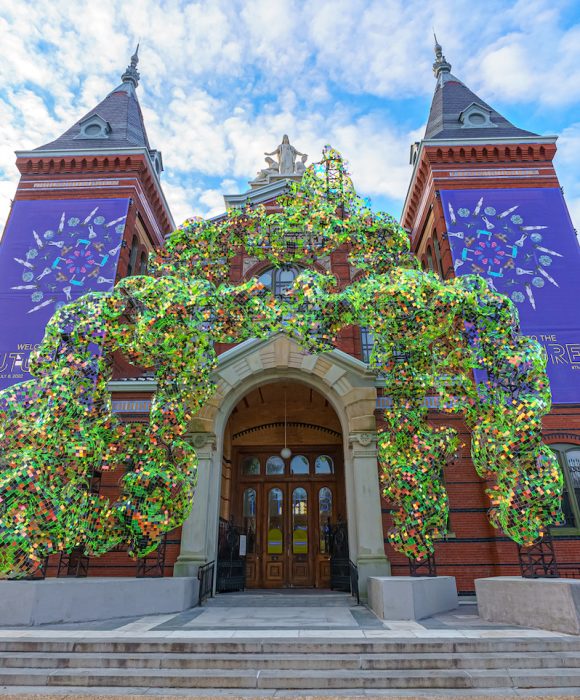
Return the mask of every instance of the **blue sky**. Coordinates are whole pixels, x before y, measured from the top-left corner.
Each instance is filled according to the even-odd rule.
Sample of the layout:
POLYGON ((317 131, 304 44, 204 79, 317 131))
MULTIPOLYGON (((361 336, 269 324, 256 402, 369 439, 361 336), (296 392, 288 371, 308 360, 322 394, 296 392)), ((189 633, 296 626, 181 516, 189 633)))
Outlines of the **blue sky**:
POLYGON ((163 186, 177 223, 191 215, 211 216, 223 209, 222 193, 242 192, 263 164, 263 151, 272 151, 286 132, 295 146, 316 161, 326 142, 344 152, 360 194, 371 197, 375 206, 399 216, 410 177, 409 145, 422 137, 435 84, 432 72, 434 27, 455 75, 516 125, 538 133, 560 135, 556 164, 575 225, 580 229, 580 175, 576 157, 580 150, 580 3, 574 0, 430 0, 316 0, 208 0, 192 2, 148 0, 86 2, 82 0, 0 1, 0 43, 3 55, 0 67, 0 227, 4 224, 18 179, 13 151, 33 148, 56 138, 117 85, 137 41, 141 40, 139 96, 152 146, 162 151, 165 167, 163 186))

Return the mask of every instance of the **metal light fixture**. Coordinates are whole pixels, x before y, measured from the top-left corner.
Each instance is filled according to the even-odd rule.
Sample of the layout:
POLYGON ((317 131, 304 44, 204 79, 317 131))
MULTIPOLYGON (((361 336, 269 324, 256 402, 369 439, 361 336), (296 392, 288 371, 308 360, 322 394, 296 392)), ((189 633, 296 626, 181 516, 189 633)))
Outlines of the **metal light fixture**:
POLYGON ((288 459, 291 457, 292 453, 291 449, 287 447, 287 406, 286 385, 284 388, 284 446, 281 451, 280 454, 283 459, 288 459))

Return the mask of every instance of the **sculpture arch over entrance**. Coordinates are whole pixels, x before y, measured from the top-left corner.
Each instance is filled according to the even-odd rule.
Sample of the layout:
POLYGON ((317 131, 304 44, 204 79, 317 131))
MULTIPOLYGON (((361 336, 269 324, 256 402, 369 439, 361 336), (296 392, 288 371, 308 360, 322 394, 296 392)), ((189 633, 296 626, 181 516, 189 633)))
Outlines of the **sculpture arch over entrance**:
POLYGON ((266 340, 249 340, 222 354, 214 378, 218 389, 191 423, 191 439, 200 459, 197 492, 192 511, 183 526, 180 554, 175 567, 175 575, 194 575, 200 565, 216 559, 222 468, 224 456, 224 436, 228 420, 234 408, 245 395, 262 385, 278 381, 296 382, 313 388, 329 402, 339 419, 343 438, 346 508, 351 559, 358 565, 362 592, 369 575, 389 574, 389 565, 385 555, 376 452, 376 427, 374 414, 376 403, 375 378, 365 364, 338 350, 319 355, 313 355, 302 349, 296 341, 283 334, 277 334, 266 340))

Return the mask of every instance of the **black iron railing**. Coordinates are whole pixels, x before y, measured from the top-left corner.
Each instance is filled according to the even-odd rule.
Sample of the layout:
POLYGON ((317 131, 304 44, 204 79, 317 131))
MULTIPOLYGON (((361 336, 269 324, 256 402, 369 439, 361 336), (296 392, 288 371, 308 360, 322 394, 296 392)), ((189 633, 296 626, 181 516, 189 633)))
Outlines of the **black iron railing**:
POLYGON ((410 575, 416 577, 437 577, 437 569, 435 555, 431 554, 426 558, 420 561, 409 559, 409 563, 410 575))
POLYGON ((553 540, 551 534, 546 533, 540 542, 530 547, 523 547, 518 544, 518 554, 520 569, 522 577, 529 578, 554 578, 560 576, 553 540))
POLYGON ((331 590, 351 592, 351 574, 349 553, 347 523, 345 522, 340 522, 335 525, 331 526, 329 535, 330 545, 330 586, 331 590))
POLYGON ((167 543, 167 534, 164 534, 157 549, 149 555, 137 560, 136 575, 137 578, 150 577, 164 577, 167 543))
POLYGON ((213 597, 213 589, 214 579, 215 561, 211 561, 202 566, 198 569, 199 593, 198 604, 201 606, 208 597, 213 597))
POLYGON ((245 589, 246 576, 245 563, 245 558, 241 556, 239 551, 240 537, 242 530, 231 521, 220 519, 219 525, 218 542, 218 555, 216 579, 216 588, 217 592, 237 591, 245 589))
POLYGON ((62 552, 60 555, 57 573, 57 577, 73 577, 80 578, 88 576, 88 572, 90 559, 88 555, 84 554, 83 548, 75 548, 70 553, 62 552))
POLYGON ((351 595, 356 598, 358 604, 360 604, 359 583, 358 567, 351 561, 349 559, 350 579, 350 587, 351 595))

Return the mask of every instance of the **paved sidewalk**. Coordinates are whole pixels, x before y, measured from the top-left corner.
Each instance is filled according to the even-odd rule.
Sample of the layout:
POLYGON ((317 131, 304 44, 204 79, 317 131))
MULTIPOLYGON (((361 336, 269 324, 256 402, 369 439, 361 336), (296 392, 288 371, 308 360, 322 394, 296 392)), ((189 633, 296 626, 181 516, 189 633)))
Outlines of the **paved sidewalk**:
POLYGON ((365 605, 357 605, 355 599, 344 593, 290 590, 286 591, 254 591, 221 594, 198 607, 176 614, 114 619, 93 622, 45 625, 33 627, 0 628, 0 639, 6 640, 22 638, 52 639, 73 638, 101 639, 128 638, 154 639, 161 638, 202 639, 311 638, 338 639, 487 638, 527 638, 566 637, 570 636, 536 629, 487 622, 479 618, 474 600, 462 601, 457 609, 416 622, 410 621, 381 621, 365 605))

